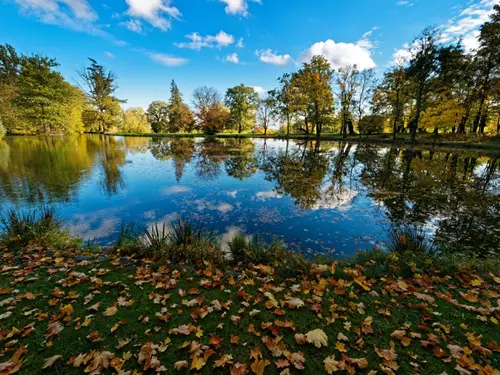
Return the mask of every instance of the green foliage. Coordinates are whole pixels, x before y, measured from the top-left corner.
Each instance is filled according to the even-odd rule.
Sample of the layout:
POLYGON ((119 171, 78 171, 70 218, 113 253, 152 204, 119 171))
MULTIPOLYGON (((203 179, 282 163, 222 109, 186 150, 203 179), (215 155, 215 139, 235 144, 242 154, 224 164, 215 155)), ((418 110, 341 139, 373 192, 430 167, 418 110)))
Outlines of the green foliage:
POLYGON ((126 133, 151 133, 151 127, 149 124, 147 116, 145 112, 142 108, 130 108, 125 110, 123 114, 123 122, 121 125, 121 130, 126 133))
POLYGON ((364 117, 360 120, 358 125, 360 133, 369 135, 374 134, 379 134, 383 132, 384 128, 385 118, 379 115, 370 115, 364 117))
POLYGON ((123 101, 113 96, 118 87, 116 84, 116 76, 94 60, 89 58, 91 65, 80 73, 80 77, 86 89, 86 94, 90 108, 86 109, 83 114, 83 121, 87 131, 91 131, 104 133, 119 125, 121 112, 120 105, 123 101))
POLYGON ((46 207, 39 210, 33 210, 25 212, 18 212, 13 209, 0 213, 0 245, 6 246, 10 249, 33 248, 40 247, 53 250, 59 250, 80 246, 81 240, 70 236, 69 231, 63 227, 63 222, 57 217, 53 208, 46 207))
POLYGON ((147 118, 151 126, 152 130, 156 133, 168 132, 169 116, 169 103, 162 101, 153 101, 150 105, 147 111, 147 118))
POLYGON ((252 87, 248 87, 242 84, 226 90, 225 104, 229 108, 230 112, 228 121, 228 125, 231 129, 236 130, 241 133, 245 130, 247 131, 255 127, 256 120, 256 116, 255 112, 258 107, 259 99, 258 95, 252 87))

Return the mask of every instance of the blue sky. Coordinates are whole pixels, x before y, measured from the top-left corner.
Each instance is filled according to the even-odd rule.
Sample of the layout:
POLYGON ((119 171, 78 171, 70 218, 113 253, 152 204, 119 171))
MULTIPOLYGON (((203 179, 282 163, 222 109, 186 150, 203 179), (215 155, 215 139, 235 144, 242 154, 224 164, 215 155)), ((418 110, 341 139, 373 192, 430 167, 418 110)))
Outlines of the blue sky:
POLYGON ((300 64, 315 54, 322 54, 329 59, 334 67, 354 63, 363 68, 375 67, 380 74, 389 66, 396 56, 404 56, 405 47, 425 27, 431 25, 441 27, 444 42, 463 36, 466 47, 474 49, 478 26, 488 19, 492 6, 500 0, 267 0, 0 0, 0 43, 10 43, 23 53, 42 53, 57 59, 61 65, 60 70, 70 82, 76 83, 78 71, 85 67, 87 57, 92 57, 116 73, 119 79, 119 97, 128 100, 127 107, 138 106, 147 107, 152 100, 168 100, 170 81, 174 78, 189 103, 193 89, 200 85, 214 86, 222 93, 229 87, 242 83, 266 90, 272 89, 281 74, 296 70, 300 64))

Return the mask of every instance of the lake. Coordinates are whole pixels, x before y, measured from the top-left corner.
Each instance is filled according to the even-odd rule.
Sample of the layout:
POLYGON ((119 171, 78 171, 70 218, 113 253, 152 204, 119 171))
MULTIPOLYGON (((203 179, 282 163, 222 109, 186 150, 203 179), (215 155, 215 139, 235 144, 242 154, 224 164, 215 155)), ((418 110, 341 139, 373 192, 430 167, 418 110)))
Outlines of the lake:
POLYGON ((0 144, 0 204, 2 208, 26 209, 48 204, 55 206, 58 213, 70 223, 73 232, 97 243, 106 244, 113 240, 123 223, 137 223, 143 226, 172 222, 182 218, 219 233, 222 241, 229 241, 236 233, 257 236, 269 241, 274 235, 282 238, 290 247, 308 253, 323 253, 343 257, 358 250, 383 245, 391 228, 402 225, 414 225, 422 228, 446 251, 467 251, 483 253, 500 247, 500 171, 498 155, 481 151, 409 149, 362 143, 238 139, 117 137, 93 135, 57 137, 6 137, 0 144))

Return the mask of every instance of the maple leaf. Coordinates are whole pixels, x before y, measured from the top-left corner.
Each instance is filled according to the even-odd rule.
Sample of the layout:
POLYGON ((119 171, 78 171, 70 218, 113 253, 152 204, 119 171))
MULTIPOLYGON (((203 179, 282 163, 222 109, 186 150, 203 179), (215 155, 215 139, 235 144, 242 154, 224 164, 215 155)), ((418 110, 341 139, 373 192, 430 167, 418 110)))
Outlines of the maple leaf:
POLYGON ((304 368, 305 359, 303 353, 299 352, 295 353, 292 353, 289 358, 290 361, 296 369, 303 370, 304 368))
POLYGON ((306 343, 307 341, 307 339, 305 335, 297 333, 297 334, 294 335, 294 338, 297 344, 301 345, 306 343))
POLYGON ((194 357, 191 365, 191 369, 194 369, 199 370, 205 366, 206 362, 204 358, 200 357, 194 357))
POLYGON ((116 306, 112 306, 108 308, 107 308, 103 314, 105 316, 113 316, 115 315, 117 311, 117 307, 116 306))
POLYGON ((54 321, 48 325, 48 330, 46 335, 44 336, 47 338, 51 338, 58 335, 64 328, 62 324, 58 321, 54 321))
POLYGON ((293 309, 297 309, 301 307, 305 306, 305 304, 301 299, 297 298, 289 298, 291 299, 287 299, 285 302, 288 306, 288 307, 293 309))
POLYGON ((11 311, 7 311, 6 313, 0 315, 0 320, 6 319, 7 318, 11 316, 12 314, 12 312, 11 311))
POLYGON ((270 361, 266 360, 256 360, 252 363, 251 368, 255 375, 263 375, 265 367, 267 367, 270 363, 270 361))
POLYGON ((327 346, 328 337, 327 336, 323 330, 319 329, 314 329, 316 330, 311 331, 306 334, 307 342, 312 343, 319 349, 322 345, 327 346))
POLYGON ((331 374, 340 370, 339 365, 340 362, 336 361, 334 355, 330 355, 332 356, 328 356, 324 361, 324 367, 327 373, 331 375, 331 374))
POLYGON ((287 367, 291 364, 290 363, 287 359, 280 359, 276 361, 275 360, 275 364, 278 369, 281 368, 287 367))
POLYGON ((246 375, 248 372, 247 367, 246 365, 239 362, 237 362, 231 367, 230 371, 230 375, 246 375))
POLYGON ((347 352, 347 349, 345 348, 345 344, 339 341, 337 341, 336 346, 337 350, 339 350, 341 352, 347 352))
POLYGON ((187 368, 189 364, 188 363, 188 362, 184 360, 182 361, 178 361, 174 363, 174 365, 175 369, 179 371, 184 368, 187 368))
POLYGON ((434 304, 435 302, 435 298, 426 294, 422 294, 422 293, 415 292, 414 294, 417 298, 425 301, 431 304, 434 304))
POLYGON ((53 365, 58 359, 63 358, 62 355, 55 355, 45 360, 44 364, 42 367, 42 369, 45 369, 53 366, 53 365))

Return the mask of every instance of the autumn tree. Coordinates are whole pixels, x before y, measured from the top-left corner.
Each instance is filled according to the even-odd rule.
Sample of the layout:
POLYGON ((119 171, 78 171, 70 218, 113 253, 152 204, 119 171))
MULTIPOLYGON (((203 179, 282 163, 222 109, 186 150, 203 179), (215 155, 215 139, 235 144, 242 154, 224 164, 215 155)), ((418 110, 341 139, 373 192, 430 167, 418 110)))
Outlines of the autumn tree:
POLYGON ((140 108, 130 108, 124 111, 123 116, 123 122, 121 126, 121 130, 126 133, 151 133, 151 127, 148 121, 148 117, 144 109, 139 107, 140 108))
POLYGON ((373 91, 376 87, 377 81, 375 70, 373 68, 360 71, 358 78, 358 86, 355 95, 354 102, 358 125, 359 127, 359 121, 363 118, 373 96, 373 91))
POLYGON ((273 115, 280 120, 285 121, 286 125, 286 135, 288 136, 290 133, 290 128, 293 116, 294 116, 294 89, 292 85, 292 74, 286 73, 278 79, 279 84, 278 88, 273 90, 268 93, 270 98, 274 101, 273 111, 273 115))
POLYGON ((182 95, 176 84, 174 80, 172 80, 171 85, 169 105, 169 131, 173 133, 182 132, 189 132, 193 130, 195 122, 193 114, 188 106, 183 102, 182 95))
POLYGON ((264 130, 264 135, 266 135, 269 127, 273 119, 273 116, 275 112, 276 102, 274 97, 269 93, 267 97, 259 99, 259 106, 257 116, 258 121, 258 125, 264 130))
POLYGON ((340 118, 341 116, 341 134, 345 136, 349 131, 349 135, 354 135, 353 112, 354 96, 356 91, 359 86, 358 78, 359 72, 356 65, 351 66, 347 66, 339 69, 337 81, 339 88, 338 95, 341 107, 340 118))
POLYGON ((169 117, 169 103, 162 101, 153 101, 149 106, 146 115, 152 129, 156 133, 160 133, 168 131, 169 117))
POLYGON ((414 142, 419 125, 422 109, 426 106, 427 96, 432 89, 431 79, 436 72, 437 66, 437 56, 438 52, 437 39, 437 30, 434 28, 426 28, 412 43, 410 49, 412 56, 407 67, 406 72, 408 79, 412 82, 415 98, 416 105, 414 117, 411 123, 411 138, 414 142))
POLYGON ((114 95, 118 87, 116 83, 116 78, 115 74, 107 70, 104 66, 100 65, 93 59, 89 59, 91 64, 80 73, 80 75, 90 107, 84 113, 84 122, 87 130, 103 133, 110 130, 113 126, 118 126, 120 119, 119 117, 121 113, 120 106, 124 101, 117 98, 114 95))
POLYGON ((486 104, 489 97, 492 95, 494 86, 493 82, 500 77, 500 5, 494 5, 494 13, 490 15, 490 20, 481 26, 479 38, 480 45, 476 56, 478 61, 479 73, 478 102, 479 100, 478 108, 473 125, 473 132, 477 132, 484 133, 484 129, 487 123, 488 117, 488 113, 486 104))
POLYGON ((217 90, 211 87, 203 86, 195 89, 193 93, 193 104, 198 124, 198 128, 207 134, 215 134, 224 130, 226 126, 229 114, 229 110, 225 107, 221 97, 217 90))
POLYGON ((242 84, 226 90, 225 103, 230 110, 229 123, 228 125, 238 129, 239 135, 244 130, 252 129, 255 125, 256 121, 255 111, 258 109, 259 99, 258 95, 253 88, 242 84))
POLYGON ((292 75, 292 80, 294 101, 294 105, 301 106, 305 117, 305 128, 301 129, 309 134, 308 122, 310 118, 312 124, 311 132, 316 131, 316 135, 320 137, 323 126, 327 121, 334 109, 334 101, 332 87, 331 87, 334 72, 329 63, 323 56, 314 56, 311 61, 303 64, 301 69, 292 75))

